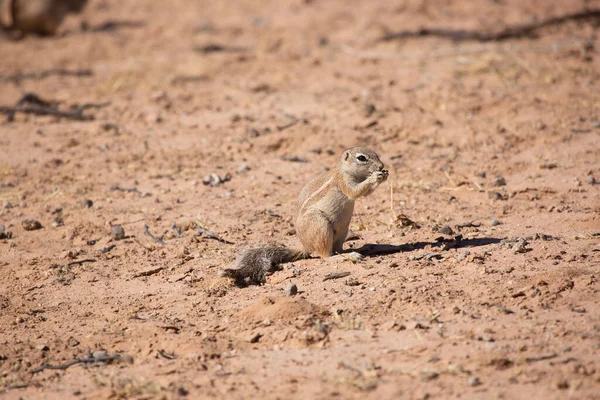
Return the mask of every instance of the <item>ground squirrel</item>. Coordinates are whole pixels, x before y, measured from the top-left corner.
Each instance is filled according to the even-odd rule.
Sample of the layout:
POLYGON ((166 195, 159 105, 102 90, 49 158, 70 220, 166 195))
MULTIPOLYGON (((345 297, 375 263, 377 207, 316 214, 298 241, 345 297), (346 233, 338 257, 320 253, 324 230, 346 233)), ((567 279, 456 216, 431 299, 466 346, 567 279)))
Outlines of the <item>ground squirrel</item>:
POLYGON ((55 34, 67 14, 71 12, 76 13, 80 12, 86 4, 88 0, 0 0, 0 20, 2 28, 8 31, 18 32, 22 35, 29 33, 33 33, 46 36, 55 34))
POLYGON ((371 194, 388 176, 388 171, 383 169, 384 165, 375 151, 362 147, 355 147, 345 151, 337 165, 332 169, 308 183, 302 190, 298 198, 298 214, 296 222, 296 231, 304 250, 294 250, 283 247, 265 247, 246 250, 241 253, 231 268, 224 269, 220 275, 234 279, 238 285, 257 284, 264 283, 266 275, 277 270, 278 264, 308 258, 314 253, 321 257, 327 257, 342 252, 344 242, 346 238, 356 199, 371 194))

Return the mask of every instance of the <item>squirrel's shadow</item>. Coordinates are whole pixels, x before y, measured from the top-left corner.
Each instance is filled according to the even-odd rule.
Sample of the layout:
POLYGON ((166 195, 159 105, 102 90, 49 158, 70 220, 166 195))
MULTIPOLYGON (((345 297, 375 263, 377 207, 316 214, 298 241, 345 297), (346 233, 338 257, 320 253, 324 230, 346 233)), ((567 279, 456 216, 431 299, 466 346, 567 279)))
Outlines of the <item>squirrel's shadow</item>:
MULTIPOLYGON (((375 257, 403 252, 408 252, 416 250, 421 250, 429 246, 433 249, 439 248, 441 251, 444 244, 449 242, 441 240, 437 240, 433 242, 423 242, 407 243, 402 245, 380 244, 366 244, 357 249, 352 248, 348 249, 349 252, 357 252, 367 257, 375 257)), ((461 239, 452 244, 452 248, 456 249, 461 248, 467 248, 483 246, 500 243, 501 239, 495 238, 474 238, 472 239, 461 239)))

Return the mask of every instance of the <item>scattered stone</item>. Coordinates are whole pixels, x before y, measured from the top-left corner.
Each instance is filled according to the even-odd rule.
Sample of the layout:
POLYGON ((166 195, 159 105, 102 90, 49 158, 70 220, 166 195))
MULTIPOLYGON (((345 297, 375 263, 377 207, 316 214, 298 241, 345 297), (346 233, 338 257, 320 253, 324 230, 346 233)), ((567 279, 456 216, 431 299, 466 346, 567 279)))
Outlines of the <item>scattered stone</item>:
POLYGON ((250 169, 247 163, 243 162, 237 169, 236 172, 237 174, 241 174, 250 170, 250 169))
POLYGON ((422 330, 426 330, 430 329, 430 327, 419 322, 414 322, 410 324, 409 325, 408 327, 413 330, 419 329, 422 330))
POLYGON ((487 175, 485 171, 480 171, 475 173, 475 176, 482 178, 486 178, 487 175))
POLYGON ((399 324, 395 321, 391 321, 385 324, 385 325, 388 330, 395 330, 397 331, 406 330, 406 326, 402 324, 399 324))
POLYGON ((424 381, 431 381, 439 377, 440 374, 436 371, 428 370, 423 370, 425 371, 421 371, 421 379, 424 381))
POLYGON ((594 176, 589 176, 587 180, 587 183, 590 185, 594 185, 598 184, 598 182, 595 178, 594 176))
POLYGON ((376 110, 376 108, 374 104, 370 103, 367 103, 363 105, 362 112, 362 116, 366 118, 369 118, 376 110))
POLYGON ((494 342, 495 340, 492 335, 493 334, 487 333, 486 333, 481 336, 481 340, 487 342, 494 342))
POLYGON ((212 173, 212 174, 205 176, 202 181, 204 185, 207 185, 213 187, 218 186, 226 182, 230 181, 232 177, 231 174, 227 173, 224 177, 219 177, 216 173, 212 173))
POLYGON ((493 186, 498 187, 502 186, 506 186, 506 182, 505 178, 499 175, 497 175, 494 180, 492 184, 493 186))
POLYGON ((125 232, 124 228, 120 225, 115 225, 111 227, 111 233, 110 235, 113 240, 121 240, 125 238, 125 232))
POLYGON ((443 225, 445 226, 440 227, 438 231, 439 231, 439 233, 446 235, 453 235, 454 233, 454 231, 447 225, 443 225))
POLYGON ((290 296, 294 296, 298 293, 298 289, 296 284, 288 284, 285 288, 284 290, 286 294, 290 296))
POLYGON ((558 167, 558 164, 555 162, 546 162, 548 163, 543 163, 539 165, 539 168, 542 169, 554 169, 558 167))
POLYGON ((51 225, 52 225, 53 228, 58 228, 56 227, 64 226, 64 221, 62 217, 62 216, 59 215, 55 217, 51 225))
POLYGON ((504 196, 500 193, 495 191, 490 191, 488 192, 488 196, 490 199, 497 200, 504 200, 504 196))
POLYGON ((24 230, 28 231, 32 231, 41 229, 43 227, 39 221, 32 219, 26 219, 22 221, 22 226, 24 230))
POLYGON ((513 365, 513 361, 507 358, 500 358, 496 359, 492 359, 489 365, 494 367, 498 370, 504 370, 509 368, 513 365))
POLYGON ((458 260, 462 260, 467 259, 470 254, 470 252, 469 250, 465 250, 465 251, 458 255, 457 258, 458 260))
POLYGON ((481 382, 479 378, 474 376, 470 376, 468 380, 468 385, 472 387, 475 387, 481 385, 481 382))
POLYGON ((3 239, 11 239, 12 237, 12 232, 6 230, 4 225, 0 225, 0 240, 3 239))
POLYGON ((523 243, 519 242, 513 245, 512 249, 515 254, 524 253, 528 252, 526 247, 523 243))
POLYGON ((393 262, 389 264, 389 268, 396 268, 400 265, 396 262, 393 262))
POLYGON ((108 352, 105 350, 99 350, 95 351, 91 354, 93 359, 103 359, 109 356, 108 352))
POLYGON ((93 205, 93 201, 89 199, 83 199, 79 201, 78 200, 77 205, 81 208, 91 208, 93 205))
POLYGON ((497 226, 501 224, 501 222, 496 219, 493 219, 490 224, 493 227, 497 226))
POLYGON ((344 283, 347 286, 359 286, 361 283, 355 278, 352 277, 345 280, 344 283))
POLYGON ((258 332, 252 334, 249 340, 250 343, 255 343, 259 342, 259 341, 263 336, 263 334, 262 334, 258 332))
POLYGON ((558 382, 557 385, 556 385, 558 389, 565 390, 569 388, 570 386, 568 381, 566 380, 562 380, 558 382))
POLYGON ((530 239, 537 240, 541 239, 545 241, 550 241, 559 238, 556 238, 551 235, 547 234, 543 234, 535 233, 530 239))

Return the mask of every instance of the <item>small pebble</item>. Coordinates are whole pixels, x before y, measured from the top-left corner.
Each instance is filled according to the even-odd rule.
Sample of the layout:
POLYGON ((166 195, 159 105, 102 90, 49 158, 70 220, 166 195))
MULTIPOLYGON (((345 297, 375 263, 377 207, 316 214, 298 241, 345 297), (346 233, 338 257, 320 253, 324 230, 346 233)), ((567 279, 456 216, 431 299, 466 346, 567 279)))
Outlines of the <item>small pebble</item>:
POLYGON ((363 105, 362 113, 363 117, 367 118, 371 116, 376 110, 376 109, 375 105, 368 103, 363 105))
POLYGON ((286 286, 284 290, 286 294, 290 296, 294 296, 298 293, 298 289, 296 284, 290 284, 286 286))
POLYGON ((478 377, 470 376, 468 380, 468 385, 474 387, 481 385, 481 382, 479 378, 478 377))
POLYGON ((493 334, 487 333, 486 333, 481 336, 482 340, 486 342, 491 342, 495 341, 495 340, 492 335, 493 334))
POLYGON ((558 389, 564 390, 569 388, 570 387, 569 382, 565 380, 562 380, 558 382, 556 386, 557 386, 558 389))
POLYGON ((587 183, 590 185, 596 185, 598 183, 594 176, 589 176, 587 180, 587 183))
POLYGON ((32 219, 26 219, 22 221, 22 226, 24 230, 29 231, 38 230, 42 228, 42 226, 40 222, 36 220, 32 219))
POLYGON ((245 163, 240 164, 236 171, 239 174, 241 174, 249 170, 251 170, 250 169, 247 163, 243 162, 245 163))
POLYGON ((121 240, 125 238, 125 232, 124 228, 120 225, 115 225, 111 227, 111 233, 110 235, 113 240, 121 240))
POLYGON ((426 371, 421 371, 421 379, 424 381, 431 381, 438 378, 439 377, 439 373, 437 371, 433 371, 425 370, 426 371))
POLYGON ((97 350, 92 353, 92 358, 97 359, 101 359, 107 357, 108 357, 108 352, 105 350, 97 350))
POLYGON ((6 229, 4 225, 0 225, 0 239, 11 239, 12 237, 12 232, 8 231, 6 231, 6 229))
POLYGON ((501 224, 500 221, 496 220, 498 219, 493 219, 490 224, 492 227, 497 226, 501 224))
POLYGON ((526 247, 525 246, 522 242, 518 242, 513 245, 512 249, 515 254, 522 253, 526 253, 527 251, 526 247))
POLYGON ((440 228, 439 229, 439 233, 446 235, 450 235, 454 234, 454 231, 447 225, 445 225, 440 228))
POLYGON ((506 181, 504 177, 497 175, 499 176, 496 176, 493 182, 493 186, 499 187, 500 186, 506 186, 506 181))
POLYGON ((251 343, 255 343, 259 342, 260 338, 264 337, 263 336, 263 334, 257 332, 257 333, 252 334, 249 339, 250 344, 251 343))
POLYGON ((91 208, 93 205, 93 201, 89 199, 83 199, 79 201, 78 200, 77 205, 81 208, 91 208))
POLYGON ((498 192, 493 191, 489 191, 488 193, 488 197, 495 200, 503 200, 503 195, 498 192))

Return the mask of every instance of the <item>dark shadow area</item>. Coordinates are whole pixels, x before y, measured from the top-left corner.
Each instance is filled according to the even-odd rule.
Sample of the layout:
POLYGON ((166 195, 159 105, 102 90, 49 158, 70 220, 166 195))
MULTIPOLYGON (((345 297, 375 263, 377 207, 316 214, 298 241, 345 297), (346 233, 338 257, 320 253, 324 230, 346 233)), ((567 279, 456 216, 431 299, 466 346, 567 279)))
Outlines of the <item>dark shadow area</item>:
POLYGON ((97 26, 91 27, 84 29, 93 32, 110 32, 130 28, 140 28, 145 26, 147 24, 143 21, 139 21, 125 20, 119 21, 113 20, 109 20, 97 26))
MULTIPOLYGON (((442 247, 447 244, 447 241, 436 241, 432 242, 421 242, 409 243, 401 245, 379 244, 366 244, 357 249, 348 249, 348 251, 354 251, 369 257, 373 257, 417 250, 422 250, 429 246, 433 249, 446 250, 442 247)), ((477 247, 500 243, 502 239, 494 238, 475 238, 471 239, 459 240, 454 242, 451 248, 466 248, 477 247)))
POLYGON ((536 32, 541 29, 551 26, 560 25, 570 21, 577 21, 590 20, 596 24, 600 23, 600 10, 584 10, 579 12, 556 17, 552 17, 541 21, 509 27, 495 33, 476 31, 444 29, 428 28, 423 28, 416 31, 402 31, 389 33, 381 37, 380 40, 386 41, 425 37, 437 37, 446 38, 456 42, 464 41, 495 42, 519 38, 530 38, 535 37, 536 32))

